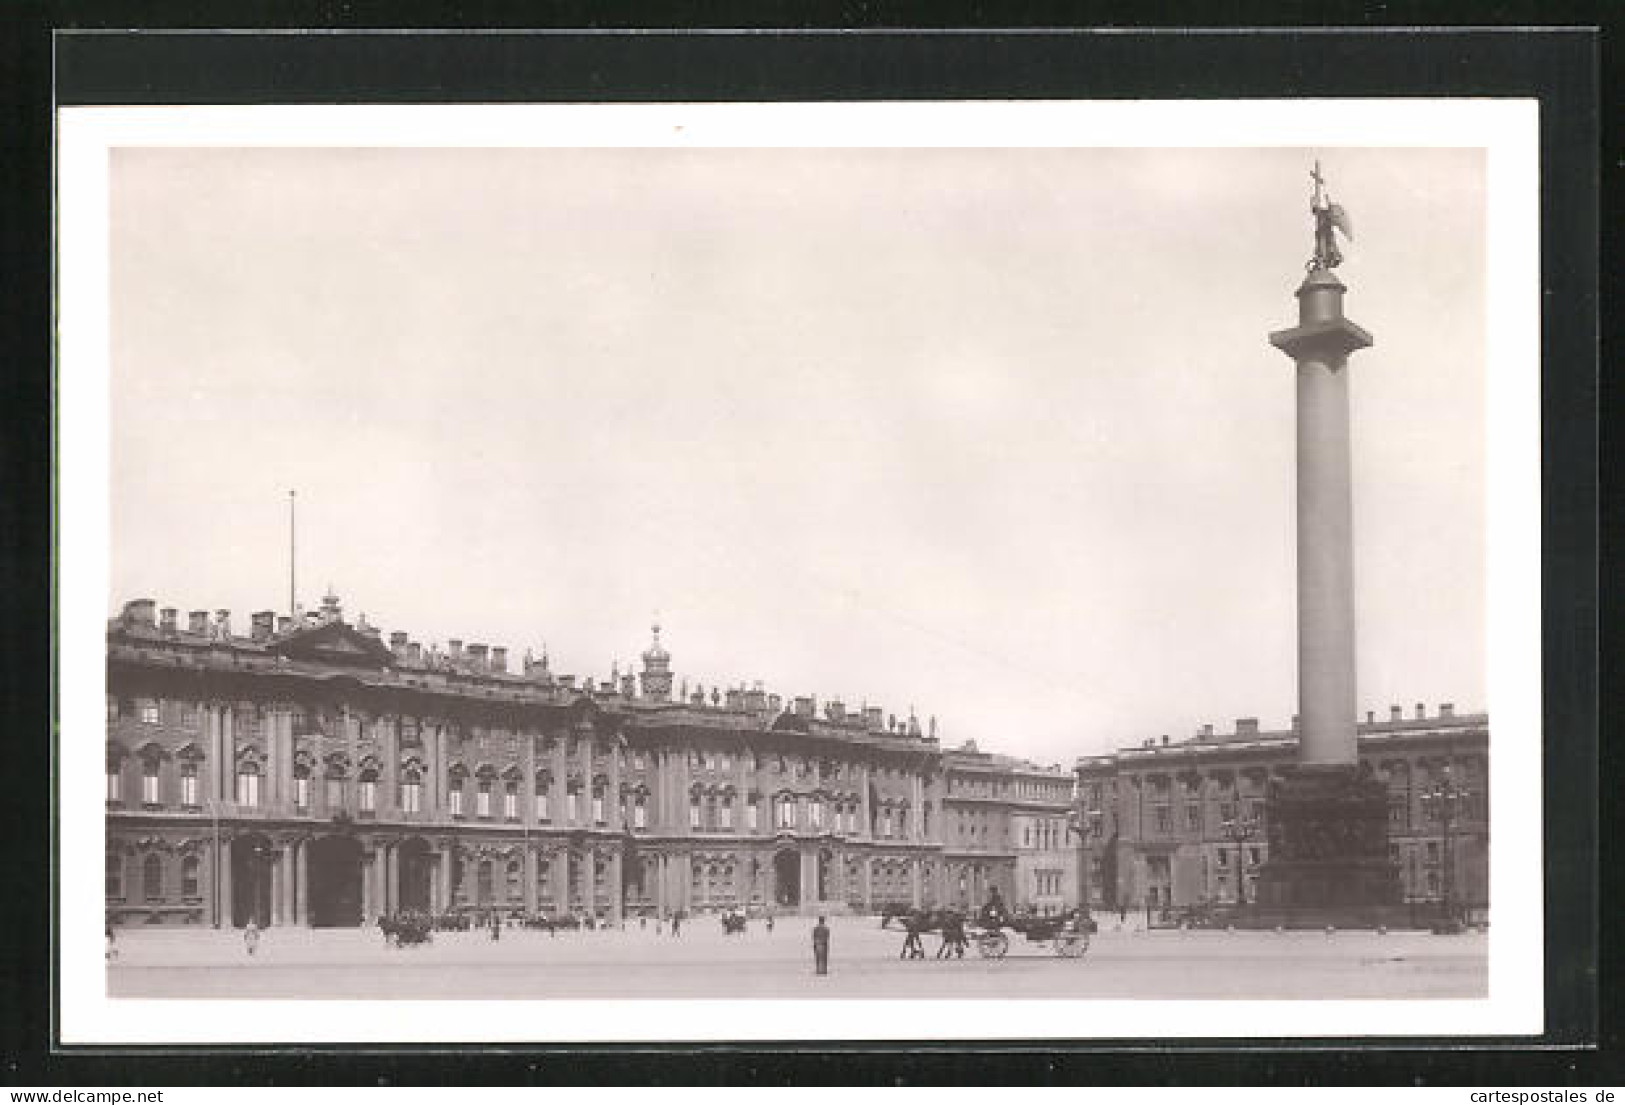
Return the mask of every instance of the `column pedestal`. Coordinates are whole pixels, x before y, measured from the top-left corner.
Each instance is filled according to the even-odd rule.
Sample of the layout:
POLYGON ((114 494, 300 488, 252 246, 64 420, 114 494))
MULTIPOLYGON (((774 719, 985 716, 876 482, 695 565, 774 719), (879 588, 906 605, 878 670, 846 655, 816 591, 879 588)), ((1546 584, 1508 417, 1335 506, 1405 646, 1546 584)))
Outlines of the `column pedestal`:
POLYGON ((1392 923, 1388 915, 1401 913, 1398 869, 1387 854, 1387 793, 1384 784, 1349 765, 1298 765, 1270 783, 1267 812, 1269 856, 1260 876, 1255 903, 1244 911, 1252 922, 1269 926, 1352 927, 1392 923))

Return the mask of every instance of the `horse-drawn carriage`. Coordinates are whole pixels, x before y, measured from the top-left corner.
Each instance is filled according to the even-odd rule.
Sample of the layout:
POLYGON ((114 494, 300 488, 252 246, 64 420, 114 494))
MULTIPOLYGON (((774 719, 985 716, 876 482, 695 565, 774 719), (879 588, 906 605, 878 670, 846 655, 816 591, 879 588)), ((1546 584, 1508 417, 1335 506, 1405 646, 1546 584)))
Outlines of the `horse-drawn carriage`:
POLYGON ((1049 946, 1052 953, 1065 958, 1080 958, 1087 951, 1096 923, 1075 910, 1065 914, 1044 916, 1005 915, 1001 910, 985 909, 979 919, 981 928, 969 935, 979 954, 986 958, 1002 958, 1008 953, 1011 941, 1005 930, 1019 934, 1029 943, 1049 946))

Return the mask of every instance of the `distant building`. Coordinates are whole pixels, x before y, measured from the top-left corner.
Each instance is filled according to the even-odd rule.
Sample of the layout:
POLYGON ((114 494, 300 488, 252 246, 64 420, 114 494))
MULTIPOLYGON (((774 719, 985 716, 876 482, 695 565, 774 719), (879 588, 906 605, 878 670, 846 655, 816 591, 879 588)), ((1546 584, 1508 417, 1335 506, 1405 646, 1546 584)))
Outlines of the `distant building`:
POLYGON ((759 687, 677 687, 657 628, 639 671, 613 669, 604 681, 553 674, 546 654, 511 665, 506 648, 452 639, 443 650, 346 618, 332 594, 307 617, 253 613, 246 635, 234 631, 228 611, 180 613, 143 599, 128 603, 107 629, 106 908, 117 924, 356 925, 399 910, 618 918, 742 907, 783 912, 982 903, 995 886, 1008 904, 1054 909, 1068 900, 1064 822, 1072 775, 973 752, 943 753, 932 725, 804 696, 785 701, 759 687))
MULTIPOLYGON (((1166 736, 1109 754, 1079 759, 1076 770, 1091 858, 1090 902, 1097 907, 1139 909, 1253 902, 1256 878, 1268 855, 1265 799, 1269 777, 1295 762, 1296 730, 1260 731, 1257 719, 1238 719, 1232 733, 1215 734, 1210 725, 1191 738, 1171 742, 1166 736)), ((1370 713, 1358 727, 1359 764, 1388 784, 1390 853, 1396 863, 1407 902, 1438 903, 1446 892, 1446 850, 1454 861, 1452 894, 1457 904, 1480 909, 1488 907, 1488 715, 1459 715, 1446 703, 1430 716, 1420 702, 1409 717, 1396 705, 1383 720, 1370 713), (1467 792, 1446 842, 1444 825, 1422 796, 1444 777, 1446 764, 1454 786, 1467 792)))

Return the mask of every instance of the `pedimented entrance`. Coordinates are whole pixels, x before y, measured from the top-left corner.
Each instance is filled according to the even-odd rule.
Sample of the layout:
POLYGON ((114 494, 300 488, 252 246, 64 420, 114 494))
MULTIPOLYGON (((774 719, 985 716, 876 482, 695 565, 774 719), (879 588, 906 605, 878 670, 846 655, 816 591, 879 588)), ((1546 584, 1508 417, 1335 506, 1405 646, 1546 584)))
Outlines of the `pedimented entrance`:
POLYGON ((328 836, 313 840, 309 846, 309 922, 312 927, 356 927, 362 923, 362 846, 351 836, 328 836))

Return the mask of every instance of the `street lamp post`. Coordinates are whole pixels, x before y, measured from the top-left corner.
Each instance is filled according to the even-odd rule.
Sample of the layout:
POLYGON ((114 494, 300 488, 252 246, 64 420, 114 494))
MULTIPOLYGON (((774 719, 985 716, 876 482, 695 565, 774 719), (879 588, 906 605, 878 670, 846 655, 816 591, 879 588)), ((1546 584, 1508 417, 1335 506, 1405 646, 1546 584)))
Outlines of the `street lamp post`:
POLYGON ((1239 907, 1247 905, 1245 843, 1257 836, 1259 829, 1258 819, 1250 816, 1243 816, 1239 788, 1232 792, 1233 815, 1221 822, 1221 830, 1225 838, 1236 847, 1236 869, 1237 887, 1236 902, 1239 907))
POLYGON ((1098 837, 1104 814, 1099 810, 1083 810, 1080 791, 1080 800, 1077 813, 1068 825, 1069 832, 1076 834, 1079 840, 1077 885, 1079 889, 1080 917, 1086 921, 1091 920, 1090 889, 1089 842, 1092 833, 1098 837))
POLYGON ((1442 895, 1445 927, 1449 931, 1460 931, 1454 895, 1454 846, 1453 827, 1470 796, 1470 791, 1454 782, 1451 765, 1448 761, 1443 767, 1441 775, 1421 796, 1424 811, 1441 826, 1443 875, 1442 880, 1442 895))

